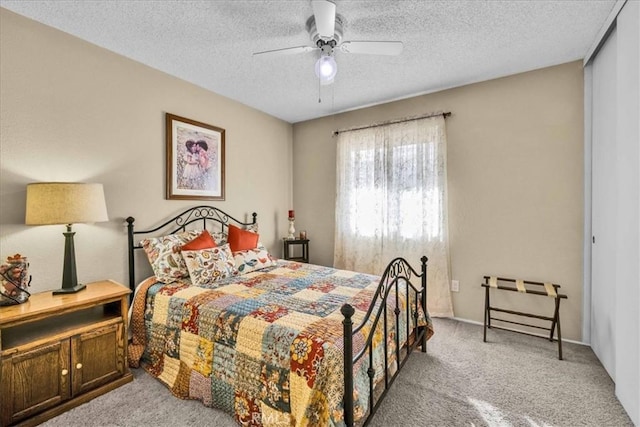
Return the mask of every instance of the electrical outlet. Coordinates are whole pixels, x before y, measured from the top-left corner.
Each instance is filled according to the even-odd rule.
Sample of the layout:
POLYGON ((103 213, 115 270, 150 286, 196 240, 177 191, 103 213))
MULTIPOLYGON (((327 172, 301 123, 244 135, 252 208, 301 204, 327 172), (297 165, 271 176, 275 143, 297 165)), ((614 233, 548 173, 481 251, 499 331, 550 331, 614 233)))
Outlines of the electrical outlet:
POLYGON ((454 292, 459 292, 459 281, 457 280, 452 280, 451 283, 451 291, 454 292))

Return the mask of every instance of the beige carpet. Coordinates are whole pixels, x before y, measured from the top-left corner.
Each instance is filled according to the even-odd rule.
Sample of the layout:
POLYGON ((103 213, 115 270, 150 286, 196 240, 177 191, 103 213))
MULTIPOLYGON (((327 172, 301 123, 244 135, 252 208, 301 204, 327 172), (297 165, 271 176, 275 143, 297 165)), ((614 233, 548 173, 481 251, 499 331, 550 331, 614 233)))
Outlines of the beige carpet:
MULTIPOLYGON (((488 334, 489 343, 482 343, 482 326, 444 319, 435 319, 436 335, 429 341, 428 354, 414 353, 396 381, 370 425, 375 427, 392 426, 474 426, 506 427, 510 426, 537 427, 564 426, 633 426, 614 394, 614 384, 589 347, 567 343, 563 343, 564 361, 557 360, 557 345, 546 340, 505 331, 491 330, 488 334)), ((134 370, 135 381, 44 423, 46 427, 89 426, 202 426, 233 427, 238 426, 229 415, 207 407, 196 401, 183 401, 176 398, 161 384, 142 370, 134 370)))

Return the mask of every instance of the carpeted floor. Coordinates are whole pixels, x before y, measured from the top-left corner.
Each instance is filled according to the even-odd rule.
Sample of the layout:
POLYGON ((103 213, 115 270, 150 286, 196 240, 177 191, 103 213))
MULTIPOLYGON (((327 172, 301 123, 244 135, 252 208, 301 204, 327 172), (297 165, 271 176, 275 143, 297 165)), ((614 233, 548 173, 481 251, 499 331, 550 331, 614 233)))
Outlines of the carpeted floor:
MULTIPOLYGON (((416 353, 412 355, 371 422, 370 426, 481 426, 500 427, 515 426, 538 427, 561 426, 634 426, 614 394, 614 384, 589 347, 563 342, 564 361, 557 360, 557 344, 542 339, 505 331, 492 330, 488 332, 488 343, 482 342, 482 326, 445 319, 435 319, 436 335, 429 341, 428 354, 416 353)), ((65 413, 43 424, 48 427, 91 426, 143 426, 166 427, 199 426, 237 427, 232 417, 219 411, 206 407, 197 401, 184 401, 176 398, 159 382, 141 370, 134 370, 135 381, 65 413)))

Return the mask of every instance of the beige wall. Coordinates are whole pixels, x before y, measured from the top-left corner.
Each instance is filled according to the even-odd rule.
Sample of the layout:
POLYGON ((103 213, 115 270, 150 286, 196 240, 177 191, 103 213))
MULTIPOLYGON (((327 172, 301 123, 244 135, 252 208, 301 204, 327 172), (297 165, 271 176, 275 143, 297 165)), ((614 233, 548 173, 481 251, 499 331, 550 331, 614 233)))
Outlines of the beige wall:
POLYGON ((226 201, 211 203, 240 219, 254 211, 259 214, 261 239, 275 254, 280 252, 279 236, 286 232, 286 212, 291 203, 291 125, 248 107, 0 8, 0 151, 1 165, 0 188, 0 255, 3 259, 17 252, 29 257, 33 277, 32 291, 60 288, 64 239, 62 226, 28 227, 24 225, 26 183, 41 181, 82 181, 104 183, 110 222, 91 225, 77 225, 75 240, 79 279, 84 282, 110 278, 127 283, 125 217, 133 215, 141 227, 154 225, 159 219, 181 211, 199 202, 165 200, 165 148, 164 113, 169 112, 226 129, 226 201))
MULTIPOLYGON (((293 125, 293 196, 295 203, 297 228, 306 229, 311 240, 310 254, 312 263, 332 265, 335 192, 335 130, 437 111, 451 111, 452 115, 447 119, 450 247, 452 278, 460 281, 460 293, 452 293, 456 317, 482 322, 484 294, 480 285, 483 275, 498 275, 559 283, 570 298, 562 303, 561 316, 564 338, 581 340, 583 213, 583 73, 580 61, 566 64, 300 123, 293 125)), ((494 303, 552 315, 552 300, 501 291, 494 303)))

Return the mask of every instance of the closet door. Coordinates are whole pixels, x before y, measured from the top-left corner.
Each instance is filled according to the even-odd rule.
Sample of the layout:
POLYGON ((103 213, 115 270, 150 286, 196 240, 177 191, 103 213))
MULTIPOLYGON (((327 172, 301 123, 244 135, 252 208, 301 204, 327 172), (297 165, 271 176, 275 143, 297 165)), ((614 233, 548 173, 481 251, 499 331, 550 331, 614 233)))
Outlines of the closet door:
POLYGON ((616 249, 617 221, 616 150, 617 137, 616 132, 616 94, 617 90, 616 63, 616 30, 614 29, 594 59, 592 67, 593 86, 592 99, 592 242, 591 335, 591 346, 610 376, 615 379, 615 337, 616 249))
POLYGON ((630 416, 636 426, 640 426, 640 230, 640 36, 640 1, 627 1, 616 19, 617 59, 617 160, 616 165, 618 181, 618 187, 616 272, 617 286, 616 301, 615 376, 616 395, 630 416))

